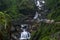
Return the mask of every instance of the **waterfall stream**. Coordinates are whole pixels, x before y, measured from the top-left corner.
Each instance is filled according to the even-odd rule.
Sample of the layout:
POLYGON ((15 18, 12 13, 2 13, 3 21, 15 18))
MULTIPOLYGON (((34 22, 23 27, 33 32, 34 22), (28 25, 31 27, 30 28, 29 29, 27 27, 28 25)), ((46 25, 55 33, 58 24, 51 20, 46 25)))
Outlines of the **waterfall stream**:
MULTIPOLYGON (((23 33, 22 31, 21 34, 20 39, 23 40, 27 40, 28 39, 29 40, 31 35, 29 35, 29 38, 28 35, 29 34, 31 33, 28 33, 28 31, 26 29, 27 26, 22 25, 22 27, 21 25, 22 29, 23 33), (26 31, 25 32, 25 30, 26 30, 26 31)), ((42 10, 42 8, 44 5, 45 1, 41 1, 37 0, 35 2, 36 7, 37 5, 38 10, 42 10)), ((43 19, 39 19, 40 16, 41 18, 41 13, 40 15, 38 11, 36 11, 34 18, 33 16, 34 21, 36 19, 39 21, 37 22, 42 21, 43 21, 43 19)))
MULTIPOLYGON (((35 12, 35 14, 33 18, 33 20, 37 20, 39 22, 48 22, 46 23, 51 22, 50 20, 46 19, 45 14, 46 16, 45 11, 47 11, 43 8, 45 8, 45 1, 43 0, 34 0, 35 5, 37 8, 35 12), (37 11, 37 9, 38 9, 38 10, 37 11)), ((28 39, 30 39, 31 35, 29 35, 30 36, 28 37, 26 37, 27 36, 28 36, 28 34, 31 34, 29 32, 28 30, 22 28, 24 27, 27 25, 21 25, 22 29, 21 27, 21 30, 24 32, 19 33, 21 34, 15 33, 20 36, 18 37, 22 39, 21 40, 25 39, 23 40, 28 39), (25 37, 26 38, 21 37, 24 36, 25 34, 25 36, 25 37), (22 36, 21 36, 21 35, 22 35, 22 36)), ((12 36, 16 39, 17 39, 16 35, 15 37, 13 33, 12 36)), ((16 29, 12 27, 11 31, 12 30, 14 30, 16 29)), ((20 30, 18 26, 17 30, 20 30)), ((53 19, 52 22, 54 21, 53 19)), ((30 19, 30 21, 31 21, 31 20, 30 19)))
MULTIPOLYGON (((35 0, 35 5, 37 6, 38 10, 42 10, 42 7, 44 7, 45 1, 43 0, 35 0)), ((42 14, 36 11, 35 15, 33 19, 40 19, 37 21, 43 21, 44 19, 42 17, 42 14), (39 18, 40 16, 41 18, 39 18)), ((44 15, 43 17, 45 17, 44 15)), ((43 10, 43 12, 44 12, 44 11, 43 10)))

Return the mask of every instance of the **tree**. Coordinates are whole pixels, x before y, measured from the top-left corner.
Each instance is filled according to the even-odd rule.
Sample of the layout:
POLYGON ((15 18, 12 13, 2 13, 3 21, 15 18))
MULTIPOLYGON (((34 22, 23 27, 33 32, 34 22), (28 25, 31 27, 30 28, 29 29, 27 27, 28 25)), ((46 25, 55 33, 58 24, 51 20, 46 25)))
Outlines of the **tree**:
POLYGON ((6 29, 10 28, 10 25, 9 25, 11 21, 11 19, 9 15, 2 12, 0 12, 0 36, 1 34, 0 38, 1 40, 3 36, 4 39, 2 40, 7 39, 9 38, 6 38, 7 36, 10 37, 7 35, 9 35, 8 31, 10 31, 6 29), (4 37, 4 35, 5 35, 5 36, 4 37))

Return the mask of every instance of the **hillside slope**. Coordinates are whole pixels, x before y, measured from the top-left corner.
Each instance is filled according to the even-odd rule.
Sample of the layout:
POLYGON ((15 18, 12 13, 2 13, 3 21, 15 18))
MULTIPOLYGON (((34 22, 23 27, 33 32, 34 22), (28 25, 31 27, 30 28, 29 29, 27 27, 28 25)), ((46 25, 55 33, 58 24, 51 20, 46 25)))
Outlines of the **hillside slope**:
POLYGON ((32 38, 30 39, 33 40, 60 40, 60 22, 59 24, 60 20, 60 0, 46 0, 46 4, 47 6, 50 10, 49 14, 46 16, 48 19, 52 19, 56 21, 55 22, 51 24, 41 23, 41 26, 39 23, 40 26, 38 30, 34 33, 33 34, 32 38), (59 23, 56 23, 57 22, 59 23))

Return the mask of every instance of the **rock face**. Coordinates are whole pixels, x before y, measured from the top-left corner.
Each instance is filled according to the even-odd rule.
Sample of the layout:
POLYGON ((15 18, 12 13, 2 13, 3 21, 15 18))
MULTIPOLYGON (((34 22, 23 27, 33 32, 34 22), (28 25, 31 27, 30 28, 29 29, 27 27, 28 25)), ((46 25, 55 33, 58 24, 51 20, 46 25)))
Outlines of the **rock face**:
POLYGON ((21 31, 20 26, 15 26, 17 27, 12 26, 11 29, 11 40, 16 40, 20 37, 20 33, 21 31))

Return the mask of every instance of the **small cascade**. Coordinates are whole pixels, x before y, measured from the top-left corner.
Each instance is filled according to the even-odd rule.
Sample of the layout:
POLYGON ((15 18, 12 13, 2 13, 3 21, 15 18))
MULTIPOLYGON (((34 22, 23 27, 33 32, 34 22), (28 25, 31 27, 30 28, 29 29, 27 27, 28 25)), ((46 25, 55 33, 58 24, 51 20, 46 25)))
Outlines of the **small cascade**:
MULTIPOLYGON (((21 27, 20 26, 19 27, 18 26, 16 27, 15 28, 13 27, 11 28, 11 32, 14 32, 11 35, 14 40, 29 40, 31 38, 31 35, 30 32, 28 30, 29 30, 28 26, 26 25, 29 24, 30 26, 29 27, 31 27, 31 29, 35 28, 35 30, 38 29, 35 27, 36 25, 34 25, 40 23, 40 22, 51 23, 54 22, 54 20, 50 20, 45 17, 46 14, 45 12, 48 10, 44 9, 45 8, 45 1, 44 0, 34 0, 36 6, 37 8, 34 16, 33 19, 28 19, 28 20, 25 20, 25 22, 23 21, 23 23, 26 23, 27 22, 27 24, 22 24, 21 27), (22 31, 19 31, 19 30, 22 30, 22 31), (36 20, 36 22, 34 20, 36 20), (17 32, 14 31, 17 31, 17 32), (38 22, 36 23, 36 22, 38 22), (34 27, 32 28, 32 27, 34 27), (38 10, 37 10, 38 9, 38 10), (34 24, 35 23, 35 24, 34 24), (33 25, 33 26, 32 26, 33 25), (18 32, 18 33, 17 32, 18 32), (14 34, 15 33, 15 34, 14 34)), ((12 40, 12 39, 11 40, 12 40)))
POLYGON ((42 20, 42 16, 41 12, 38 11, 38 10, 42 10, 42 6, 43 8, 44 6, 45 1, 41 0, 35 0, 35 4, 37 8, 39 9, 35 11, 37 12, 36 13, 34 17, 33 16, 34 21, 36 18, 38 21, 39 22, 44 20, 42 20))
POLYGON ((53 23, 54 22, 54 20, 50 20, 46 18, 46 16, 45 15, 48 15, 45 12, 47 12, 47 9, 44 9, 45 8, 45 1, 44 0, 35 0, 34 2, 35 2, 35 4, 38 10, 36 10, 35 16, 33 17, 34 20, 37 20, 38 22, 53 23), (38 10, 39 10, 39 11, 38 10), (42 10, 42 11, 41 11, 42 10))
POLYGON ((37 19, 39 14, 38 13, 37 11, 33 19, 37 19))
POLYGON ((26 24, 25 25, 21 25, 21 31, 22 29, 21 35, 19 39, 22 40, 29 40, 31 36, 29 32, 27 30, 28 28, 26 24))

